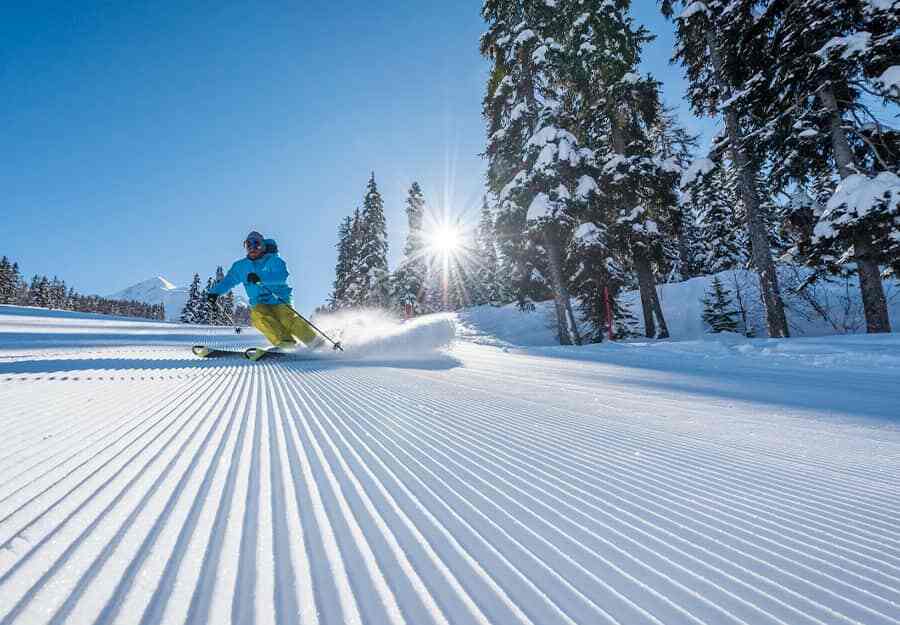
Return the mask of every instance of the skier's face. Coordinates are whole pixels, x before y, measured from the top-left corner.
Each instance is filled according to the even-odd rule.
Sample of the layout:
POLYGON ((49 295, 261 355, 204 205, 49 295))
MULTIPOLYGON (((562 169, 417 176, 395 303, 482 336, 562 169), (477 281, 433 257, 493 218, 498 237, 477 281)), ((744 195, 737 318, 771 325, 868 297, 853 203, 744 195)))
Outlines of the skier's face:
POLYGON ((251 260, 255 260, 261 257, 264 253, 264 241, 256 239, 252 239, 245 242, 245 247, 247 251, 247 255, 251 260))

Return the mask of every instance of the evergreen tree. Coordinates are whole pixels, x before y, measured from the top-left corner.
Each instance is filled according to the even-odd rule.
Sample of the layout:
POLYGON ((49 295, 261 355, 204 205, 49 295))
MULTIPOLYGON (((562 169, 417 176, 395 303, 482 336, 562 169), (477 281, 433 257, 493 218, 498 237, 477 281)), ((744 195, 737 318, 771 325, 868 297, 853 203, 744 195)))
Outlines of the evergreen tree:
POLYGON ((215 283, 213 278, 209 276, 206 285, 200 294, 197 316, 193 322, 200 325, 219 325, 220 315, 218 308, 218 301, 215 305, 208 301, 208 293, 215 283))
POLYGON ((627 308, 620 304, 619 297, 626 282, 626 272, 609 247, 607 226, 588 222, 578 227, 574 241, 574 255, 579 263, 574 273, 572 291, 579 303, 579 311, 587 326, 584 338, 586 342, 599 343, 607 338, 609 332, 611 312, 614 338, 623 338, 631 335, 635 320, 627 308))
POLYGON ((57 309, 66 309, 67 289, 64 281, 62 281, 56 276, 54 276, 48 288, 49 307, 57 309))
POLYGON ((421 188, 417 182, 413 182, 406 201, 406 210, 408 221, 408 230, 403 259, 395 274, 394 298, 398 305, 403 309, 409 306, 414 314, 420 314, 426 311, 424 298, 425 284, 428 270, 425 246, 422 233, 425 201, 421 188))
POLYGON ((367 307, 384 308, 389 305, 390 293, 387 257, 388 247, 383 200, 378 190, 373 171, 367 186, 367 190, 364 200, 359 236, 359 284, 361 291, 361 304, 367 307))
POLYGON ((29 301, 29 290, 28 285, 22 276, 17 262, 13 262, 12 267, 12 276, 11 280, 15 291, 12 303, 15 303, 21 305, 27 305, 29 301))
POLYGON ((571 15, 564 7, 542 2, 518 2, 514 0, 488 0, 481 13, 490 26, 482 41, 481 51, 494 65, 484 102, 484 114, 488 122, 488 143, 487 147, 489 188, 499 200, 498 227, 501 245, 506 256, 515 263, 513 277, 520 307, 527 307, 532 295, 550 286, 557 316, 557 335, 562 344, 580 344, 580 338, 568 288, 572 277, 565 270, 571 264, 567 255, 575 221, 571 199, 587 154, 572 131, 578 122, 570 105, 574 94, 566 91, 572 77, 565 70, 571 60, 561 42, 565 38, 571 15))
POLYGON ((711 290, 707 291, 706 296, 702 301, 704 305, 703 320, 709 327, 712 333, 729 332, 736 332, 738 325, 736 318, 737 314, 730 293, 722 284, 717 275, 712 281, 711 290))
POLYGON ((697 137, 690 135, 670 109, 663 108, 648 127, 647 132, 654 153, 653 162, 665 176, 656 182, 662 185, 668 206, 661 207, 659 223, 663 256, 657 271, 660 280, 680 282, 692 277, 696 264, 692 254, 692 236, 693 216, 684 212, 685 208, 677 189, 678 177, 691 165, 697 145, 697 137))
POLYGON ((704 272, 702 266, 703 242, 700 232, 700 218, 692 203, 685 196, 682 206, 682 235, 679 241, 679 252, 682 263, 682 275, 684 279, 689 279, 700 275, 704 272))
POLYGON ((224 280, 225 274, 223 267, 218 266, 216 270, 215 278, 208 281, 206 289, 202 295, 202 301, 204 302, 208 317, 208 322, 210 325, 223 326, 229 325, 233 317, 234 303, 234 294, 230 291, 218 299, 215 305, 210 305, 206 299, 206 295, 212 286, 219 283, 224 280))
POLYGON ((29 305, 37 307, 50 308, 52 304, 50 286, 50 282, 46 276, 42 276, 34 275, 32 279, 31 284, 28 290, 28 297, 29 305))
POLYGON ((180 316, 181 323, 190 324, 200 323, 202 316, 202 308, 204 303, 201 299, 200 278, 196 272, 190 286, 187 300, 180 316))
POLYGON ((586 129, 596 165, 593 175, 584 185, 594 193, 584 216, 589 222, 607 225, 608 242, 615 254, 627 257, 637 276, 647 337, 668 338, 668 330, 657 293, 655 268, 665 264, 664 233, 678 233, 680 219, 676 186, 681 170, 681 143, 689 137, 673 123, 660 101, 660 84, 650 76, 641 76, 638 71, 643 45, 652 38, 644 28, 636 27, 629 13, 630 1, 611 3, 594 0, 583 4, 583 19, 576 20, 573 48, 582 52, 574 56, 584 117, 591 121, 586 129))
POLYGON ((773 337, 788 337, 789 333, 758 186, 760 161, 763 157, 759 141, 749 142, 746 130, 751 126, 755 102, 746 96, 756 79, 746 60, 766 56, 766 49, 747 43, 757 23, 755 0, 707 0, 701 3, 690 0, 661 0, 663 13, 676 21, 677 44, 675 57, 686 67, 689 83, 688 96, 695 114, 702 116, 723 116, 726 134, 722 147, 727 149, 738 174, 739 194, 745 210, 752 255, 752 263, 759 274, 761 290, 765 304, 769 335, 773 337))
MULTIPOLYGON (((235 303, 234 295, 233 291, 230 291, 218 300, 217 315, 217 321, 216 325, 229 325, 233 324, 235 303)), ((217 284, 224 280, 225 274, 223 267, 219 266, 216 271, 216 276, 215 283, 217 284)))
MULTIPOLYGON (((560 144, 550 130, 539 132, 544 125, 539 122, 546 103, 540 92, 550 86, 546 64, 548 54, 556 48, 547 44, 545 37, 553 17, 553 8, 537 2, 518 2, 514 0, 488 0, 483 4, 482 15, 489 27, 481 42, 481 53, 493 63, 492 73, 488 81, 483 110, 487 125, 488 186, 498 200, 497 232, 499 245, 510 267, 511 287, 521 309, 530 309, 532 299, 544 299, 548 293, 537 267, 544 264, 540 246, 535 245, 533 237, 526 237, 528 210, 540 189, 529 182, 537 173, 538 163, 554 165, 560 144), (534 151, 545 148, 546 159, 535 158, 534 151), (533 136, 544 146, 528 145, 533 136)), ((567 337, 565 318, 559 317, 557 326, 561 341, 567 337)), ((549 124, 553 113, 547 110, 545 118, 549 124)), ((567 146, 572 147, 571 140, 566 136, 567 146)))
POLYGON ((14 303, 15 287, 13 280, 12 269, 12 264, 5 255, 0 260, 0 304, 10 304, 14 303))
POLYGON ((783 189, 791 184, 804 184, 815 176, 830 175, 842 181, 815 225, 807 256, 811 264, 838 273, 846 270, 849 261, 856 265, 868 332, 890 332, 887 304, 881 278, 881 265, 890 265, 900 271, 900 178, 896 174, 900 160, 900 133, 884 127, 863 100, 870 93, 900 103, 896 83, 893 88, 882 78, 900 56, 900 14, 895 3, 836 0, 806 0, 795 2, 778 2, 766 7, 755 29, 755 45, 778 50, 776 62, 754 64, 761 78, 750 93, 761 102, 759 118, 768 120, 760 131, 773 155, 775 183, 783 189))
POLYGON ((353 243, 352 239, 353 231, 353 219, 348 216, 341 222, 338 233, 338 241, 337 245, 338 253, 337 263, 335 269, 335 279, 333 283, 333 289, 329 299, 329 309, 333 311, 348 307, 348 288, 353 268, 353 260, 352 255, 353 243))
POLYGON ((363 276, 361 250, 363 226, 363 217, 358 207, 354 212, 351 227, 349 245, 349 270, 346 283, 345 307, 359 307, 363 305, 366 293, 362 283, 363 276))
POLYGON ((474 269, 476 277, 473 291, 474 303, 500 305, 504 301, 496 239, 493 213, 488 202, 487 195, 483 200, 476 242, 474 248, 474 269))
POLYGON ((697 215, 697 232, 699 240, 697 247, 697 263, 702 272, 708 275, 745 266, 747 261, 748 249, 746 230, 743 225, 743 214, 742 205, 738 197, 736 182, 737 177, 732 166, 719 162, 711 170, 692 179, 685 188, 687 202, 693 213, 697 215))

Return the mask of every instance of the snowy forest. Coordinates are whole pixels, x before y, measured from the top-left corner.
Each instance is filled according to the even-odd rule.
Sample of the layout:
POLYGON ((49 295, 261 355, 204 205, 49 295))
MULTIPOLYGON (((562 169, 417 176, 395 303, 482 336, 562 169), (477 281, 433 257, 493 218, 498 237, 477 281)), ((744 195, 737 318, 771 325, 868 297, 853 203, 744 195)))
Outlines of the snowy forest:
POLYGON ((230 291, 213 304, 208 301, 207 296, 210 288, 224 278, 224 270, 220 265, 216 271, 215 277, 208 277, 205 287, 201 290, 201 280, 199 274, 195 273, 189 289, 187 300, 179 318, 181 323, 207 325, 245 327, 250 325, 250 311, 248 307, 235 302, 234 294, 230 291))
POLYGON ((403 260, 393 272, 388 269, 388 244, 383 200, 373 173, 368 182, 361 207, 341 222, 338 234, 336 275, 327 309, 333 311, 351 308, 373 308, 388 309, 407 315, 456 310, 464 306, 505 303, 511 301, 512 293, 503 291, 505 269, 497 254, 493 217, 489 205, 485 202, 479 227, 465 227, 460 224, 438 224, 426 209, 426 200, 419 183, 412 183, 405 202, 408 227, 403 260), (431 236, 436 229, 454 233, 453 250, 436 249, 431 236))
MULTIPOLYGON (((537 301, 554 300, 559 343, 578 344, 633 333, 633 313, 619 303, 623 291, 638 290, 644 335, 663 339, 669 334, 656 286, 736 269, 748 269, 757 275, 753 287, 769 337, 790 337, 786 300, 800 298, 826 318, 828 302, 815 301, 815 291, 830 280, 854 286, 869 333, 891 332, 884 284, 900 277, 900 133, 884 120, 896 117, 900 94, 900 11, 892 0, 767 2, 759 0, 662 0, 659 7, 677 29, 672 61, 685 71, 692 113, 716 120, 719 129, 707 154, 662 99, 660 81, 639 70, 644 46, 654 36, 630 17, 628 0, 485 0, 481 13, 488 27, 480 42, 481 53, 492 65, 482 101, 486 130, 487 187, 479 225, 459 230, 460 241, 454 253, 429 253, 428 210, 419 184, 412 184, 407 200, 408 232, 403 259, 393 271, 388 270, 384 205, 372 175, 361 207, 340 223, 335 285, 328 308, 379 307, 415 314, 472 305, 516 303, 526 311, 537 301)), ((717 279, 704 300, 710 331, 735 330, 735 293, 717 279)))
POLYGON ((29 283, 23 278, 18 263, 4 256, 0 260, 0 304, 19 305, 71 311, 160 320, 165 320, 165 310, 163 304, 150 304, 134 301, 115 300, 92 295, 82 295, 78 293, 64 281, 54 276, 51 280, 46 276, 34 275, 29 283))

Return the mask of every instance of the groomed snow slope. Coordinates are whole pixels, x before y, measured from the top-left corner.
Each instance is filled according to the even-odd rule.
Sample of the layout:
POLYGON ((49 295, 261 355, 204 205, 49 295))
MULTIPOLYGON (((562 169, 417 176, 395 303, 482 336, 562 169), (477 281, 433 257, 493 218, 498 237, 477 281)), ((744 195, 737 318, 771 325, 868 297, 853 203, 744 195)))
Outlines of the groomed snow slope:
MULTIPOLYGON (((426 319, 369 345, 405 346, 384 359, 371 350, 342 358, 261 361, 192 359, 186 347, 212 330, 156 324, 11 315, 0 312, 0 609, 0 623, 201 623, 534 624, 900 624, 900 437, 898 369, 817 368, 796 357, 772 366, 764 359, 685 353, 663 358, 634 346, 520 351, 463 343, 439 351, 449 319, 426 319)), ((898 348, 894 338, 849 337, 857 353, 898 348)), ((223 344, 248 339, 221 334, 223 344)))

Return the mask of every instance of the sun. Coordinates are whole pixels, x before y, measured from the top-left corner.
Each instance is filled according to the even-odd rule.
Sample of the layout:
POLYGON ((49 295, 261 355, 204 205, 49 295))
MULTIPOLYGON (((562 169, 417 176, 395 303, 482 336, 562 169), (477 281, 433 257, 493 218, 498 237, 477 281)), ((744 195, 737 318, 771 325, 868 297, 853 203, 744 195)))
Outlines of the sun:
POLYGON ((434 252, 449 255, 454 253, 460 249, 461 245, 461 235, 458 229, 452 226, 446 225, 442 225, 429 232, 426 236, 429 245, 434 252))

